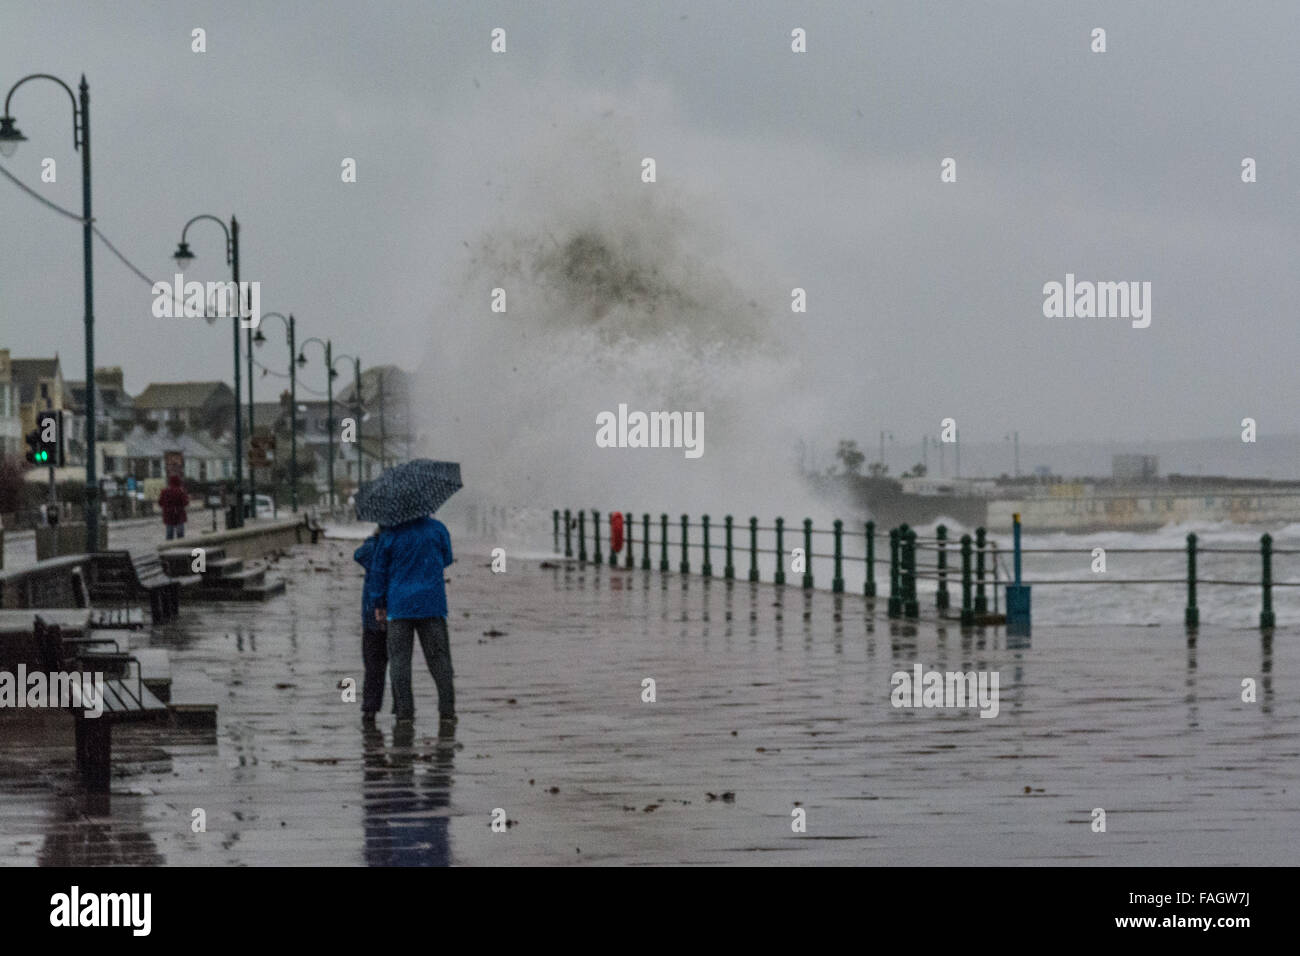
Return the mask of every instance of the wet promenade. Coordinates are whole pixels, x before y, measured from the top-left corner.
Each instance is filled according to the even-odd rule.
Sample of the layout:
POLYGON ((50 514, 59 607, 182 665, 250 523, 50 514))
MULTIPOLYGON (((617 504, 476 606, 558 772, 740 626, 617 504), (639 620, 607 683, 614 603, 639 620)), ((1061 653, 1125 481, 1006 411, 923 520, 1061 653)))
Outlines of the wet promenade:
POLYGON ((115 728, 115 786, 108 814, 87 809, 72 785, 70 745, 25 746, 0 722, 0 865, 126 863, 195 865, 538 864, 1294 864, 1300 861, 1300 649, 1295 631, 1204 629, 1192 647, 1181 628, 1041 628, 1028 647, 1010 647, 999 629, 893 625, 859 597, 589 566, 510 557, 506 574, 491 573, 487 548, 461 544, 448 586, 460 721, 453 737, 439 738, 433 682, 416 654, 417 720, 404 738, 386 715, 369 734, 337 686, 346 676, 360 681, 359 568, 349 559, 356 541, 298 547, 274 566, 290 590, 266 604, 189 605, 175 624, 140 633, 137 643, 170 648, 178 697, 189 679, 209 681, 221 706, 217 732, 115 728), (974 709, 897 709, 890 705, 890 674, 918 663, 937 670, 992 670, 1000 674, 1000 714, 983 720, 974 709), (1258 682, 1258 702, 1241 702, 1241 680, 1258 682), (807 810, 807 833, 791 832, 794 808, 807 810), (495 807, 514 823, 503 833, 489 827, 495 807), (1089 826, 1097 807, 1106 809, 1106 833, 1089 826), (194 809, 205 812, 207 832, 191 832, 194 809), (655 680, 656 702, 642 701, 644 678, 655 680))

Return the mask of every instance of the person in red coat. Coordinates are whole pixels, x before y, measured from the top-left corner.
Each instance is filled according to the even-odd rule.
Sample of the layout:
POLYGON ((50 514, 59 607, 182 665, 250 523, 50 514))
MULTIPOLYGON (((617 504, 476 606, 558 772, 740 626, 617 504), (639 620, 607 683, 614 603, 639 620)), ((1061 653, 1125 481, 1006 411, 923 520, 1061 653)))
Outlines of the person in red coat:
POLYGON ((186 518, 186 507, 189 502, 189 498, 182 485, 180 474, 171 474, 168 480, 168 486, 160 493, 158 501, 166 528, 166 540, 184 537, 186 518))

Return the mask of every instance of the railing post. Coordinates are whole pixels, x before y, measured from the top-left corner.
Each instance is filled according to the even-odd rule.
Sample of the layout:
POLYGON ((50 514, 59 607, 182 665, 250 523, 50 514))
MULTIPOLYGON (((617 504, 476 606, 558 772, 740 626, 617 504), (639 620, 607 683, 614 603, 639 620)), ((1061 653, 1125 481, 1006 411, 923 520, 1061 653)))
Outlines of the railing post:
POLYGON ((727 514, 724 519, 725 527, 725 555, 724 578, 728 580, 733 580, 735 575, 735 571, 733 563, 733 542, 732 538, 733 530, 733 517, 727 514))
POLYGON ((1260 616, 1260 629, 1271 629, 1275 627, 1275 617, 1272 604, 1272 536, 1266 533, 1261 538, 1263 607, 1260 616))
POLYGON ((670 571, 669 550, 669 536, 668 532, 669 524, 669 516, 665 513, 661 513, 660 523, 661 525, 661 548, 660 571, 666 573, 670 571))
POLYGON ((947 526, 940 524, 936 530, 936 536, 938 540, 937 561, 938 575, 938 588, 936 600, 936 608, 941 611, 947 610, 950 606, 950 597, 947 584, 947 526))
POLYGON ((701 572, 704 577, 712 577, 712 567, 710 557, 710 542, 709 538, 710 520, 709 516, 706 514, 702 516, 703 542, 703 559, 701 572))
POLYGON ((890 584, 887 613, 889 618, 897 618, 901 616, 902 604, 899 588, 899 531, 896 527, 890 530, 889 544, 890 550, 890 584))
POLYGON ((834 572, 832 584, 832 593, 842 593, 844 589, 844 583, 842 573, 842 533, 843 523, 839 518, 833 522, 834 534, 834 572))
POLYGON ((812 567, 812 521, 809 517, 803 520, 804 532, 805 569, 802 582, 803 588, 810 589, 814 587, 812 567))
POLYGON ((643 554, 641 568, 647 571, 651 569, 650 548, 650 517, 649 513, 643 513, 643 554))
POLYGON ((916 579, 916 531, 909 528, 906 533, 904 553, 904 566, 906 570, 906 581, 904 603, 904 616, 911 619, 919 618, 919 606, 917 598, 916 579))
POLYGON ((749 581, 754 582, 759 581, 759 574, 757 560, 757 528, 758 520, 756 516, 752 516, 749 520, 750 534, 750 560, 749 581))
POLYGON ((553 553, 558 554, 560 550, 559 545, 559 522, 560 514, 558 509, 553 509, 553 553))
POLYGON ((600 512, 593 509, 593 532, 594 538, 593 563, 600 566, 603 562, 600 540, 601 535, 600 528, 600 512))
POLYGON ((633 569, 635 566, 634 547, 634 535, 633 535, 635 520, 632 512, 627 512, 625 516, 626 536, 624 569, 633 569))
POLYGON ((875 556, 875 546, 874 542, 875 524, 873 520, 865 523, 866 549, 865 559, 866 567, 864 590, 864 597, 875 598, 877 594, 874 572, 875 556))
POLYGON ((969 626, 974 623, 975 613, 972 604, 972 544, 970 535, 966 534, 961 539, 962 581, 962 605, 960 621, 963 626, 969 626))
POLYGON ((571 536, 571 514, 570 509, 565 509, 564 514, 565 546, 564 554, 566 558, 572 558, 573 554, 571 536))
POLYGON ((585 535, 585 510, 579 509, 578 514, 579 559, 579 563, 586 563, 588 558, 585 535))
POLYGON ((774 576, 774 584, 779 585, 784 585, 786 580, 783 561, 784 557, 783 550, 783 535, 784 519, 778 516, 775 520, 776 546, 776 566, 774 576))
MULTIPOLYGON (((617 512, 611 511, 609 515, 609 519, 611 535, 609 565, 616 568, 618 565, 617 553, 613 550, 613 531, 615 524, 615 516, 617 512)), ((625 547, 630 540, 631 532, 631 528, 625 528, 625 547)))
POLYGON ((689 574, 690 568, 688 554, 688 515, 684 514, 681 517, 681 560, 679 569, 682 574, 689 574))
POLYGON ((985 565, 986 531, 982 526, 976 529, 976 586, 975 609, 976 615, 984 615, 988 613, 988 605, 985 587, 985 565))
POLYGON ((1185 627, 1189 629, 1196 629, 1199 625, 1199 610, 1197 606, 1197 535, 1190 532, 1187 536, 1187 605, 1185 611, 1185 627))

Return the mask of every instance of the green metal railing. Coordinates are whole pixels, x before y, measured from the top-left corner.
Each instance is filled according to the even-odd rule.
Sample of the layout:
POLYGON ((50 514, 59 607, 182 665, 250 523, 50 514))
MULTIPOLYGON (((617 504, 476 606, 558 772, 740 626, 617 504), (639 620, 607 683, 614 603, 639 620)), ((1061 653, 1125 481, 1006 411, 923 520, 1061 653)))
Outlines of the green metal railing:
MULTIPOLYGON (((845 562, 862 562, 864 569, 862 594, 872 606, 877 598, 877 564, 888 563, 887 615, 892 619, 917 619, 921 612, 917 580, 935 581, 934 609, 938 617, 955 618, 964 626, 1001 623, 998 607, 999 588, 1006 583, 1000 576, 999 544, 981 527, 953 542, 945 525, 938 526, 933 536, 922 537, 906 524, 881 533, 873 521, 866 521, 861 532, 846 531, 843 521, 835 520, 831 529, 814 530, 811 518, 802 520, 802 589, 814 589, 813 558, 832 561, 831 591, 838 594, 846 591, 845 562), (830 553, 814 552, 813 535, 832 537, 830 553), (953 614, 949 584, 954 576, 960 589, 960 608, 953 614), (862 554, 846 554, 845 539, 861 539, 862 554), (888 561, 876 558, 877 541, 888 543, 888 561), (957 566, 950 565, 950 553, 955 547, 957 566), (993 591, 994 605, 990 614, 988 592, 993 591), (918 564, 919 555, 934 561, 918 564)), ((1185 548, 1107 548, 1107 554, 1186 554, 1186 575, 1181 578, 1062 578, 1024 581, 1026 585, 1045 587, 1077 585, 1181 585, 1186 588, 1185 627, 1193 630, 1200 625, 1199 586, 1260 587, 1262 600, 1258 623, 1262 630, 1276 627, 1272 590, 1282 587, 1300 587, 1300 581, 1274 581, 1273 557, 1300 554, 1297 549, 1275 549, 1271 534, 1262 534, 1259 549, 1200 547, 1196 533, 1187 535, 1185 548), (1201 554, 1256 554, 1260 557, 1261 578, 1253 581, 1201 578, 1197 573, 1201 554)), ((703 514, 697 523, 682 513, 677 540, 671 540, 669 514, 659 515, 657 542, 652 539, 652 516, 646 512, 640 519, 641 570, 652 570, 652 548, 658 543, 658 571, 670 572, 670 546, 680 547, 679 574, 690 575, 692 546, 701 553, 700 575, 713 577, 711 517, 703 514), (691 545, 691 528, 701 530, 700 544, 691 545)), ((760 555, 775 556, 771 584, 786 585, 786 568, 785 519, 777 516, 772 526, 761 526, 757 517, 748 518, 748 561, 747 580, 760 583, 760 555), (774 547, 760 547, 760 534, 772 533, 774 547)), ((553 511, 553 549, 567 558, 574 558, 573 532, 577 531, 577 563, 589 564, 585 511, 553 511)), ((723 579, 734 582, 737 570, 734 518, 724 517, 723 579)), ((635 569, 635 515, 624 512, 623 569, 635 569)), ((592 510, 591 564, 603 564, 601 512, 592 510)), ((1091 548, 1023 548, 1021 554, 1090 555, 1091 548)), ((618 568, 617 554, 610 548, 609 567, 618 568)))

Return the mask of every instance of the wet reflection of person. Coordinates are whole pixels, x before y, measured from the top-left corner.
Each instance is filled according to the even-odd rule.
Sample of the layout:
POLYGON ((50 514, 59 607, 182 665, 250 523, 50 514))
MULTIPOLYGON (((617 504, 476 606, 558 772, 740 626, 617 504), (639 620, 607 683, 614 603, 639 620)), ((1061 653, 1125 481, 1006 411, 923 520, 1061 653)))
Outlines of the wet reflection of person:
POLYGON ((372 726, 364 730, 364 773, 363 777, 365 861, 369 866, 447 866, 451 864, 447 809, 449 805, 454 750, 453 727, 443 725, 431 752, 416 746, 414 725, 400 721, 394 729, 391 749, 385 749, 384 731, 372 726), (416 768, 417 761, 430 764, 421 771, 416 768))

